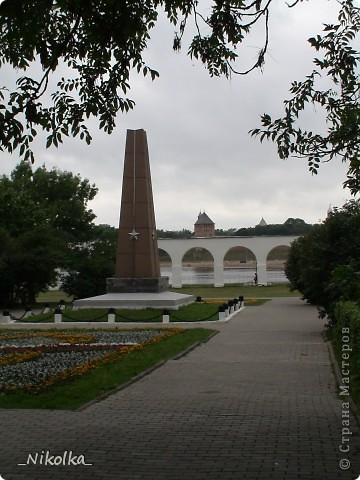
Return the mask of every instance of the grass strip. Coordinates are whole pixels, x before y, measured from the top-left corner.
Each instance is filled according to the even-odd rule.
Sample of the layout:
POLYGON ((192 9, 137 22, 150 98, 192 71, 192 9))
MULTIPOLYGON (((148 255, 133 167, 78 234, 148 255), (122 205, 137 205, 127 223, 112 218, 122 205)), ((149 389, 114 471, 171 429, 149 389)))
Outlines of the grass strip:
POLYGON ((289 284, 285 283, 281 283, 277 284, 273 284, 265 286, 259 285, 258 286, 237 284, 226 285, 223 287, 214 287, 211 285, 185 285, 181 288, 171 289, 170 290, 177 293, 194 295, 195 297, 200 296, 205 299, 208 298, 225 298, 230 299, 239 297, 239 295, 243 295, 245 299, 248 298, 297 297, 301 296, 300 292, 296 291, 290 291, 289 284))
POLYGON ((215 330, 195 328, 193 329, 184 329, 179 333, 153 344, 146 346, 142 349, 134 352, 114 362, 106 363, 82 376, 52 387, 48 390, 37 394, 21 393, 0 394, 0 408, 33 409, 76 409, 89 402, 114 392, 122 385, 161 362, 175 357, 185 350, 197 343, 206 341, 215 330))
MULTIPOLYGON (((218 306, 228 301, 226 298, 217 298, 215 299, 204 299, 203 303, 196 302, 190 305, 182 306, 177 311, 169 311, 171 323, 182 322, 218 321, 218 306)), ((162 309, 155 309, 148 308, 144 309, 116 309, 116 323, 136 322, 143 323, 162 323, 162 309)), ((69 307, 62 311, 63 315, 62 322, 107 322, 107 309, 87 309, 73 310, 69 307)), ((31 316, 26 319, 21 320, 22 323, 54 323, 54 312, 50 312, 31 316)), ((245 299, 245 306, 258 306, 263 304, 270 299, 252 298, 250 299, 245 299)))
MULTIPOLYGON (((354 402, 359 412, 360 412, 360 380, 359 365, 356 365, 354 361, 350 361, 350 359, 346 359, 345 362, 350 363, 350 367, 346 366, 345 369, 350 372, 350 380, 349 389, 352 401, 354 402)), ((338 371, 338 375, 336 375, 338 382, 338 392, 340 396, 340 387, 342 378, 341 373, 341 368, 344 361, 343 355, 342 346, 334 331, 326 331, 325 338, 331 343, 334 355, 334 359, 337 363, 338 371)))

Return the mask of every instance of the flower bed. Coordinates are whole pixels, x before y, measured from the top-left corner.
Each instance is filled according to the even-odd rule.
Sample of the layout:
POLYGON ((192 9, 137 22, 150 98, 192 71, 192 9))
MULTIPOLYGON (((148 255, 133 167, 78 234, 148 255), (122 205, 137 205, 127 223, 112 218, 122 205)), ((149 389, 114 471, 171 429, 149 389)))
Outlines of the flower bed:
POLYGON ((66 330, 58 331, 50 330, 46 331, 32 330, 5 330, 0 332, 0 394, 22 391, 38 393, 60 382, 69 381, 105 363, 114 361, 136 350, 140 350, 147 345, 160 341, 169 336, 179 333, 181 329, 171 329, 95 330, 66 330))

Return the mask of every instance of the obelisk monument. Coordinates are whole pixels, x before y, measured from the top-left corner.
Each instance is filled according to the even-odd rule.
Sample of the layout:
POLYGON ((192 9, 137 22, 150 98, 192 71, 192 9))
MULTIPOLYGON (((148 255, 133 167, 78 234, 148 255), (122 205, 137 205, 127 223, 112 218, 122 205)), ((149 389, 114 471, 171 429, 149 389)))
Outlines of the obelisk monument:
POLYGON ((142 129, 137 130, 127 130, 124 164, 120 218, 117 247, 115 273, 115 277, 107 279, 107 293, 164 292, 168 285, 168 277, 161 277, 160 270, 152 187, 146 131, 142 129))
POLYGON ((73 308, 156 308, 177 309, 181 306, 194 302, 193 295, 175 293, 167 290, 168 282, 168 277, 161 277, 160 270, 152 188, 146 132, 141 129, 127 131, 124 163, 122 193, 115 271, 115 276, 107 279, 107 293, 93 297, 75 300, 73 308))

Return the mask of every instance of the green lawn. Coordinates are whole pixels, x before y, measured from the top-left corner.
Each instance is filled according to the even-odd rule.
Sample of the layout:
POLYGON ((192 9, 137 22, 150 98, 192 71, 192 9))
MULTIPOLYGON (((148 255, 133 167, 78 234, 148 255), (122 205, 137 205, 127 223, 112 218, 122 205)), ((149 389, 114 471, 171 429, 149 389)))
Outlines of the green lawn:
POLYGON ((186 294, 191 294, 195 296, 200 296, 203 298, 220 298, 229 299, 238 297, 239 295, 243 295, 245 299, 248 298, 294 297, 300 297, 301 293, 297 291, 291 292, 287 283, 279 283, 266 286, 239 285, 233 284, 222 287, 214 287, 210 285, 194 285, 184 286, 179 289, 170 289, 171 291, 186 294))
POLYGON ((71 303, 73 299, 63 292, 64 291, 58 290, 49 290, 49 291, 41 293, 37 296, 37 303, 42 305, 46 303, 48 303, 52 305, 57 304, 62 300, 63 300, 67 303, 71 303))
MULTIPOLYGON (((169 290, 177 293, 194 295, 195 297, 200 296, 205 299, 208 298, 216 298, 226 300, 237 298, 242 294, 245 298, 261 298, 284 297, 300 297, 301 293, 297 291, 291 292, 288 284, 283 283, 266 286, 259 286, 239 285, 233 284, 222 287, 214 287, 210 285, 192 285, 184 286, 179 289, 175 289, 169 288, 169 290)), ((44 293, 39 294, 37 298, 38 307, 48 303, 54 305, 63 300, 67 303, 71 303, 72 298, 67 296, 63 291, 49 291, 44 293)))

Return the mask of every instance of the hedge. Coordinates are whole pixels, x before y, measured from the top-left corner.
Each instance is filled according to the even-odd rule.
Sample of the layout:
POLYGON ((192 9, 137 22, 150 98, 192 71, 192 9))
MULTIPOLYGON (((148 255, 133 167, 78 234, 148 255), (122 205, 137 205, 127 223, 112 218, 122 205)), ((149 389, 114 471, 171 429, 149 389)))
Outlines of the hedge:
POLYGON ((340 367, 344 367, 344 363, 349 363, 350 379, 350 393, 355 403, 360 404, 360 304, 356 302, 344 301, 336 303, 334 313, 335 321, 330 333, 331 338, 333 345, 340 367))

